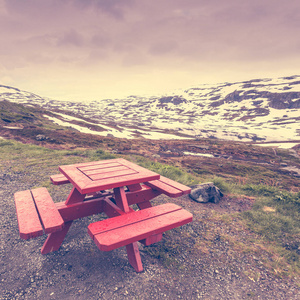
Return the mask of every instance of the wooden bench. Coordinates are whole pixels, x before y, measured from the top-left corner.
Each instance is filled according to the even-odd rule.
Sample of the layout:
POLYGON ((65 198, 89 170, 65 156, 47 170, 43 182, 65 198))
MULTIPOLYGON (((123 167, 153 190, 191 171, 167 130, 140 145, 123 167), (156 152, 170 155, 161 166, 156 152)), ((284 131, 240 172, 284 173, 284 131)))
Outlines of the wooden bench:
POLYGON ((160 179, 147 182, 146 185, 149 186, 155 190, 158 190, 163 193, 169 196, 174 198, 179 197, 183 195, 188 194, 191 192, 191 188, 188 187, 172 180, 163 176, 160 176, 160 179))
POLYGON ((17 192, 14 195, 18 221, 20 236, 23 239, 28 239, 43 235, 43 230, 46 234, 60 231, 64 226, 64 221, 61 216, 52 199, 46 188, 39 188, 35 189, 17 192))
POLYGON ((55 185, 60 185, 70 183, 70 181, 62 174, 57 174, 50 176, 50 178, 51 182, 55 185))
POLYGON ((178 206, 172 203, 169 203, 160 205, 133 212, 93 223, 88 226, 88 233, 101 251, 109 251, 139 241, 141 241, 151 236, 157 235, 174 228, 188 223, 192 221, 192 214, 178 206))

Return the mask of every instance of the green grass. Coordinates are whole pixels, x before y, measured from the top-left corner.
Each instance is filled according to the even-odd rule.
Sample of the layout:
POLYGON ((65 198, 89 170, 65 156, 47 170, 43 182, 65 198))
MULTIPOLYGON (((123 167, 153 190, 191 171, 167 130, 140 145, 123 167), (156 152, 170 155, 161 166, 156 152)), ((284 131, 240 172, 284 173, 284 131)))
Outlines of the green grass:
POLYGON ((266 242, 271 244, 276 250, 277 254, 283 258, 292 270, 293 272, 300 273, 300 193, 291 193, 286 191, 282 191, 273 187, 266 187, 258 186, 257 188, 246 186, 245 188, 249 195, 254 195, 258 196, 256 201, 251 210, 242 213, 241 215, 249 229, 263 237, 266 242))
MULTIPOLYGON (((241 184, 237 182, 233 183, 231 179, 225 178, 214 174, 204 177, 182 167, 161 163, 139 156, 122 156, 125 158, 169 178, 187 185, 193 185, 210 180, 226 194, 233 194, 237 197, 244 195, 255 197, 256 201, 251 210, 238 213, 238 217, 246 224, 247 228, 259 235, 264 242, 266 246, 272 247, 274 255, 280 259, 273 263, 272 268, 281 274, 285 272, 289 274, 299 273, 300 265, 300 193, 291 193, 279 187, 265 184, 241 184), (288 268, 289 271, 280 271, 288 268)), ((16 173, 23 174, 20 180, 33 180, 29 183, 33 186, 45 186, 51 189, 48 176, 58 173, 58 166, 68 164, 98 160, 116 158, 117 156, 98 148, 90 149, 55 150, 33 145, 24 144, 11 140, 0 140, 0 171, 10 174, 16 173)), ((183 229, 179 234, 175 229, 168 233, 168 238, 147 250, 150 255, 160 258, 167 265, 176 263, 176 258, 180 250, 180 243, 178 238, 183 238, 186 233, 183 229)), ((229 213, 222 220, 229 222, 231 218, 229 213)))
POLYGON ((136 163, 148 169, 158 173, 161 175, 186 185, 194 185, 200 183, 200 178, 187 172, 187 171, 175 166, 170 165, 152 161, 149 159, 145 159, 144 157, 136 156, 133 159, 136 163))

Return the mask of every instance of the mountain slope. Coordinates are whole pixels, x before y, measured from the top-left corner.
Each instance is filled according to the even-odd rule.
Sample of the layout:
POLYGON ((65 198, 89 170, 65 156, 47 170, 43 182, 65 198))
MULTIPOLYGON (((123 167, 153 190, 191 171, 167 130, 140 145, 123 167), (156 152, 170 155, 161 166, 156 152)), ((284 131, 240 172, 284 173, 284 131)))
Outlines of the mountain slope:
MULTIPOLYGON (((0 86, 0 100, 4 99, 14 102, 26 104, 36 104, 51 110, 61 108, 86 117, 97 123, 118 127, 111 135, 131 138, 135 137, 154 138, 146 133, 155 132, 154 136, 159 133, 171 131, 175 133, 191 137, 209 137, 245 141, 288 141, 300 139, 300 76, 292 76, 274 79, 257 79, 234 83, 226 83, 211 85, 200 85, 184 90, 179 90, 169 95, 148 97, 132 96, 122 99, 106 99, 81 103, 58 101, 43 97, 6 86, 0 86)), ((68 118, 61 115, 57 119, 69 122, 68 118)), ((100 134, 106 135, 105 131, 100 134)))

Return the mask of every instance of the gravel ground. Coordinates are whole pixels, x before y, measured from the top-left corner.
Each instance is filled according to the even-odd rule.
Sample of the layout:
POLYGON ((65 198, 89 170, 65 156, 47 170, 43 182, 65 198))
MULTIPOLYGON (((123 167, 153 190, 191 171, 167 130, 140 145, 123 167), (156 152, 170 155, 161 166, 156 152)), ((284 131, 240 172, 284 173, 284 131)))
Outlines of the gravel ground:
MULTIPOLYGON (((227 240, 216 234, 215 227, 220 226, 220 232, 236 238, 243 244, 252 233, 242 230, 235 230, 233 224, 218 223, 218 218, 212 216, 249 209, 252 199, 239 199, 224 197, 219 204, 201 204, 191 201, 188 196, 170 200, 162 196, 156 202, 175 202, 194 214, 194 221, 176 231, 175 239, 183 245, 172 257, 176 263, 168 266, 163 259, 151 256, 144 246, 140 245, 141 255, 144 268, 143 273, 138 273, 128 264, 125 247, 108 252, 100 252, 87 233, 87 225, 98 217, 75 221, 59 251, 45 255, 41 255, 40 251, 46 236, 25 241, 19 238, 13 195, 16 191, 29 189, 35 186, 31 177, 7 169, 0 177, 1 218, 0 223, 1 244, 0 248, 1 260, 0 299, 191 299, 300 299, 300 292, 296 277, 292 279, 276 277, 262 262, 262 257, 271 259, 268 253, 263 253, 261 258, 250 253, 233 249, 227 240), (212 238, 207 241, 208 232, 212 232, 212 238)), ((65 196, 65 187, 53 194, 54 202, 65 196)), ((151 246, 154 251, 157 246, 151 246)))

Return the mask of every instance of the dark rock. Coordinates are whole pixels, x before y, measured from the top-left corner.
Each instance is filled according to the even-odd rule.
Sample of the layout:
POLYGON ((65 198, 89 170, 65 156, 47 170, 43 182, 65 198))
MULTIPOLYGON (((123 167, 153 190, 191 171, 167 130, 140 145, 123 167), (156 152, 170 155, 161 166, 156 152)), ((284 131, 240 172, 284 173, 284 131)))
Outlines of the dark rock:
POLYGON ((217 203, 218 203, 223 196, 223 194, 218 187, 215 186, 212 182, 208 182, 208 183, 201 184, 193 186, 192 185, 192 190, 190 194, 189 193, 190 198, 197 202, 204 203, 210 202, 217 203))
POLYGON ((40 134, 38 134, 35 139, 38 141, 43 141, 48 139, 49 138, 44 135, 40 134))

